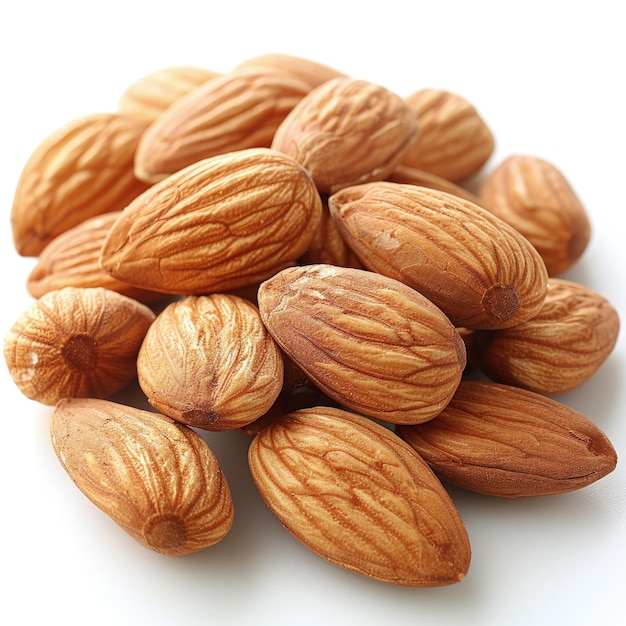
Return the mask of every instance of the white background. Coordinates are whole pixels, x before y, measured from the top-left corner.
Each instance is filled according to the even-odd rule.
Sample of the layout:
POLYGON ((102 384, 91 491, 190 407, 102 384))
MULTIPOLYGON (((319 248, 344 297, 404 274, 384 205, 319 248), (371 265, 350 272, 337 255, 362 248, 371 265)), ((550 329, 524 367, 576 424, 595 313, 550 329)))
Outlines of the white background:
MULTIPOLYGON (((0 321, 3 334, 31 301, 23 286, 34 260, 17 257, 8 228, 12 197, 20 170, 36 145, 58 126, 83 113, 115 109, 120 93, 135 79, 164 66, 190 64, 225 72, 245 58, 270 51, 306 56, 407 95, 422 87, 438 87, 461 93, 477 107, 496 135, 497 148, 488 168, 512 153, 534 154, 550 160, 568 177, 590 213, 594 238, 580 263, 565 275, 605 294, 626 320, 624 281, 626 101, 624 94, 625 39, 619 3, 609 0, 590 2, 357 2, 159 2, 102 2, 5 2, 0 12, 0 211, 3 294, 0 321)), ((0 592, 0 623, 31 624, 42 611, 51 623, 103 625, 299 624, 543 625, 626 624, 626 470, 620 462, 614 474, 579 492, 539 499, 501 500, 451 490, 472 541, 473 559, 468 577, 458 585, 436 589, 410 589, 380 584, 331 566, 293 540, 263 505, 251 482, 245 461, 247 441, 239 432, 208 436, 229 480, 235 502, 236 520, 230 534, 219 544, 201 554, 175 559, 157 555, 136 544, 77 490, 57 462, 47 436, 51 410, 23 398, 3 366, 0 376, 2 404, 0 529, 3 582, 0 592)), ((596 421, 626 460, 626 349, 622 332, 616 350, 594 379, 560 398, 596 421)))

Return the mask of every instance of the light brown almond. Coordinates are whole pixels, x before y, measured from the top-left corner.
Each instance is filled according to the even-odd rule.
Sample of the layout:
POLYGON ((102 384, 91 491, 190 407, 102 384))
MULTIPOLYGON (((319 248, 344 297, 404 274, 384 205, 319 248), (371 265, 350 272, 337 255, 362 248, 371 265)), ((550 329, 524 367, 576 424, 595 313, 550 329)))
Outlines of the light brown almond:
POLYGON ((363 270, 325 265, 310 265, 301 267, 288 268, 261 284, 258 295, 259 309, 266 327, 281 347, 322 391, 343 406, 372 417, 395 423, 416 423, 434 418, 449 401, 459 383, 466 360, 464 345, 456 330, 442 312, 418 292, 391 278, 363 270))
POLYGON ((446 314, 456 326, 491 329, 509 327, 531 318, 539 311, 546 295, 548 278, 544 263, 534 247, 518 232, 483 208, 451 194, 423 187, 389 182, 376 182, 340 190, 329 198, 329 209, 344 239, 357 255, 365 267, 404 282, 426 296, 446 314))
POLYGON ((604 477, 615 468, 617 460, 615 449, 604 433, 588 418, 570 407, 540 394, 510 386, 480 381, 463 381, 452 400, 437 418, 426 424, 396 427, 396 432, 424 458, 443 481, 487 495, 506 497, 541 496, 563 493, 583 488, 604 477))
POLYGON ((321 199, 309 174, 292 158, 272 150, 259 148, 233 152, 200 161, 156 184, 125 209, 112 228, 102 247, 101 266, 118 280, 143 288, 173 294, 194 295, 228 291, 257 283, 296 261, 303 254, 318 228, 322 209, 321 199))
POLYGON ((200 551, 217 543, 230 531, 233 519, 233 506, 230 491, 217 459, 207 444, 197 433, 165 416, 103 400, 91 399, 64 399, 55 407, 51 422, 51 441, 59 460, 71 479, 87 498, 144 547, 168 556, 184 555, 200 551))

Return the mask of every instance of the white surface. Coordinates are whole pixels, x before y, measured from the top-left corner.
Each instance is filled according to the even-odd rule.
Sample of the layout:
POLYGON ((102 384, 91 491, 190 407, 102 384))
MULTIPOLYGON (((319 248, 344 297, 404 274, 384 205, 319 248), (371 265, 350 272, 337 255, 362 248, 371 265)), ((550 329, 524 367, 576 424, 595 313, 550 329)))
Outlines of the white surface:
MULTIPOLYGON (((3 334, 30 302, 23 285, 33 260, 17 257, 10 238, 9 215, 15 183, 27 158, 44 136, 76 115, 115 107, 119 94, 135 79, 163 66, 188 63, 225 71, 247 57, 267 52, 283 52, 312 58, 405 94, 430 85, 459 92, 476 105, 495 133, 498 145, 490 166, 512 152, 534 154, 550 160, 569 178, 589 211, 594 226, 593 239, 580 264, 566 275, 606 295, 626 320, 624 222, 625 121, 624 78, 625 45, 619 3, 607 0, 584 3, 532 1, 522 3, 456 2, 393 2, 240 3, 111 1, 97 5, 63 1, 9 3, 2 9, 0 129, 0 204, 4 216, 0 225, 4 302, 0 312, 3 334)), ((0 623, 31 624, 42 613, 47 621, 69 625, 321 624, 529 625, 626 624, 626 470, 621 461, 613 474, 580 492, 541 499, 499 500, 452 490, 474 548, 469 576, 460 584, 440 589, 410 589, 378 584, 330 565, 300 546, 276 522, 253 489, 245 461, 247 440, 238 433, 208 435, 228 477, 235 503, 236 520, 230 534, 217 546, 192 557, 168 559, 141 548, 93 505, 72 484, 56 460, 47 436, 51 410, 24 399, 4 370, 0 382, 3 406, 1 467, 2 491, 0 525, 4 579, 0 592, 0 623)), ((622 332, 616 350, 594 379, 561 399, 594 419, 612 440, 621 458, 626 456, 626 348, 622 332)))

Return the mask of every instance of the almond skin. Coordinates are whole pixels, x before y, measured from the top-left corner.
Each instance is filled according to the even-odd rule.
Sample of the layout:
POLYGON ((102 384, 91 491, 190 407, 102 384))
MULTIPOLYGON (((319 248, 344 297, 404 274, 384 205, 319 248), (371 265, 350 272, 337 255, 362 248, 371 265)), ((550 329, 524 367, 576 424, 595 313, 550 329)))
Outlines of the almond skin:
POLYGON ((590 220, 585 208, 564 175, 553 165, 544 159, 523 155, 513 155, 506 159, 487 177, 480 193, 482 204, 495 215, 515 228, 531 242, 544 260, 550 276, 557 276, 569 269, 578 261, 587 247, 591 236, 590 220))
POLYGON ((611 354, 618 338, 620 323, 617 311, 603 296, 584 286, 570 281, 552 278, 549 283, 546 299, 539 313, 531 319, 511 328, 494 331, 472 331, 465 336, 469 359, 472 365, 482 370, 491 380, 517 386, 548 395, 555 395, 572 390, 591 378, 611 354))
POLYGON ((329 197, 329 208, 341 234, 366 268, 405 282, 431 300, 459 327, 493 329, 513 326, 533 317, 539 310, 546 295, 548 278, 544 263, 534 247, 514 229, 484 209, 459 197, 440 191, 412 185, 387 182, 377 182, 344 189, 329 197))
POLYGON ((553 495, 583 488, 604 477, 616 467, 617 455, 606 435, 589 419, 572 408, 540 394, 510 386, 480 381, 463 381, 452 400, 437 418, 426 424, 396 427, 396 433, 407 442, 424 458, 443 481, 483 494, 508 498, 553 495))
POLYGON ((422 459, 392 432, 369 419, 335 408, 318 407, 295 411, 261 431, 252 441, 248 457, 252 477, 267 505, 289 532, 305 546, 332 564, 382 582, 415 587, 433 587, 456 583, 464 578, 469 568, 471 551, 465 527, 450 497, 422 459))
POLYGON ((270 147, 276 130, 285 117, 311 89, 307 83, 290 75, 261 67, 255 67, 226 74, 205 83, 178 100, 153 122, 141 138, 135 160, 135 170, 137 177, 150 183, 155 183, 197 161, 228 152, 258 147, 270 147))
POLYGON ((321 199, 309 174, 290 157, 268 149, 258 148, 229 153, 198 162, 154 185, 126 208, 113 226, 102 246, 100 261, 102 267, 116 279, 141 288, 173 294, 198 295, 236 289, 258 283, 295 262, 303 254, 318 228, 322 209, 321 199))
POLYGON ((347 77, 339 77, 328 81, 316 88, 293 109, 277 129, 271 147, 292 156, 310 172, 319 190, 324 193, 330 193, 347 186, 374 180, 381 180, 391 173, 417 135, 417 125, 414 115, 401 97, 381 86, 347 77))
POLYGON ((246 300, 232 295, 214 294, 210 296, 189 296, 168 305, 157 317, 149 329, 142 344, 137 360, 138 380, 151 405, 161 412, 187 425, 213 431, 219 431, 240 428, 260 417, 271 407, 281 391, 283 380, 283 366, 280 350, 263 325, 257 308, 246 300))
POLYGON ((24 256, 37 256, 50 241, 63 232, 89 218, 106 212, 121 210, 148 187, 136 178, 133 171, 135 150, 146 125, 118 112, 89 115, 70 121, 47 137, 34 151, 24 167, 17 184, 11 212, 11 222, 14 242, 17 252, 24 256))
POLYGON ((442 312, 422 295, 394 279, 363 270, 325 265, 313 265, 285 269, 260 285, 258 296, 259 310, 266 327, 281 347, 322 391, 341 405, 369 416, 395 423, 416 423, 434 418, 447 403, 459 384, 466 360, 464 344, 456 330, 442 312))
POLYGON ((64 399, 55 407, 51 422, 51 441, 58 459, 70 477, 87 498, 144 547, 168 556, 184 555, 200 551, 220 541, 230 530, 233 519, 233 505, 228 485, 215 456, 207 444, 197 433, 165 416, 103 400, 87 399, 64 399))

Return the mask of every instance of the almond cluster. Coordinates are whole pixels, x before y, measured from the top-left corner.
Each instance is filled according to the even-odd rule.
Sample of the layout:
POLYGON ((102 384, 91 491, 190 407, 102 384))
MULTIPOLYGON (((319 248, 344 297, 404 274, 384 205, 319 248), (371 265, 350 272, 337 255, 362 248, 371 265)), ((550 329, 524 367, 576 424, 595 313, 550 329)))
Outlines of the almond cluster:
POLYGON ((10 220, 16 252, 36 260, 25 286, 34 301, 6 334, 3 353, 12 379, 27 398, 52 407, 51 440, 58 459, 78 488, 138 542, 165 555, 184 555, 207 548, 228 535, 235 508, 225 475, 202 432, 239 430, 250 441, 247 466, 265 504, 295 538, 330 563, 375 580, 405 586, 433 587, 460 582, 469 572, 471 551, 468 533, 446 485, 504 498, 548 496, 587 487, 616 467, 617 453, 599 426, 555 397, 584 383, 600 369, 615 347, 620 324, 615 308, 598 292, 559 277, 580 259, 591 237, 589 216, 564 175, 552 164, 535 156, 513 155, 486 171, 495 146, 492 132, 473 105, 456 93, 425 87, 405 96, 309 59, 270 53, 246 60, 225 73, 194 67, 168 67, 141 78, 119 97, 119 110, 73 120, 47 136, 26 163, 16 189, 10 220), (153 410, 120 404, 113 395, 136 381, 153 410), (469 187, 479 174, 484 181, 478 193, 469 187))

